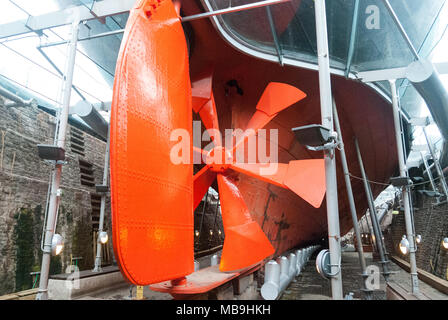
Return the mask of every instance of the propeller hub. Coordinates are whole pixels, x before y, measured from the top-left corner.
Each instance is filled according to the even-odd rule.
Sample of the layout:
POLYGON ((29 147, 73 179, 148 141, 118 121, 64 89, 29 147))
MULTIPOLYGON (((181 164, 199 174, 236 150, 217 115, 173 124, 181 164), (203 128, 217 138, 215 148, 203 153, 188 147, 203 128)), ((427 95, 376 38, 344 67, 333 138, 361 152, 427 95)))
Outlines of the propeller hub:
POLYGON ((217 146, 215 147, 209 151, 206 157, 206 164, 209 165, 211 170, 215 172, 223 172, 228 169, 233 162, 233 158, 230 152, 223 147, 221 146, 217 146))

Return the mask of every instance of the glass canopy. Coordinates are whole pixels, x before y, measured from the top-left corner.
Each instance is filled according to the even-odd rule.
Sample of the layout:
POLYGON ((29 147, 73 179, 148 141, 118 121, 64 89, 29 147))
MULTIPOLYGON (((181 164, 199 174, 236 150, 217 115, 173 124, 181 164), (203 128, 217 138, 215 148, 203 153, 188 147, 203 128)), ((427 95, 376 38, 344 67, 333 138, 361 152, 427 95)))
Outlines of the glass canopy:
MULTIPOLYGON (((332 73, 356 78, 358 72, 407 66, 413 60, 413 56, 381 0, 326 0, 330 54, 332 73)), ((292 0, 286 3, 222 15, 213 19, 222 35, 233 40, 233 45, 238 44, 239 49, 278 62, 316 69, 317 65, 314 7, 314 0, 292 0)), ((46 44, 69 39, 70 25, 46 29, 41 33, 29 33, 0 39, 0 59, 9 63, 0 63, 0 85, 26 98, 37 97, 40 105, 50 108, 57 108, 60 97, 61 73, 65 67, 66 45, 46 46, 46 44)), ((96 103, 111 101, 116 60, 121 41, 121 33, 79 42, 71 104, 84 100, 96 103)), ((445 62, 448 45, 447 37, 443 38, 448 24, 448 0, 389 0, 420 56, 432 59, 439 53, 439 61, 445 62)), ((96 3, 106 1, 82 0, 1 0, 0 5, 0 27, 9 23, 59 11, 72 6, 84 6, 90 9, 96 3)), ((126 25, 128 14, 109 15, 104 21, 91 20, 81 25, 79 38, 84 38, 101 33, 123 29, 126 25)), ((398 84, 403 108, 410 117, 430 115, 423 101, 407 80, 400 80, 398 84)), ((261 0, 201 0, 205 11, 227 8, 257 2, 261 0)), ((376 89, 387 96, 390 90, 387 82, 374 83, 376 89)))
MULTIPOLYGON (((39 105, 48 109, 57 110, 60 100, 62 77, 65 67, 67 52, 67 46, 64 42, 53 46, 46 45, 70 39, 71 25, 64 25, 45 29, 40 33, 28 33, 0 39, 0 73, 0 85, 25 99, 34 98, 38 100, 39 105)), ((92 103, 106 103, 111 101, 116 60, 121 42, 122 34, 116 34, 105 37, 82 41, 78 43, 71 101, 72 106, 79 101, 86 100, 92 103)), ((90 9, 95 1, 81 0, 0 0, 0 29, 4 25, 18 21, 26 21, 31 17, 37 17, 59 11, 74 6, 84 6, 90 9)), ((119 14, 106 17, 104 21, 90 20, 80 25, 79 39, 85 39, 97 34, 123 29, 126 25, 128 14, 119 14)), ((85 125, 81 119, 74 115, 73 119, 85 125)), ((103 116, 107 119, 109 114, 102 112, 103 116)))
MULTIPOLYGON (((333 73, 356 79, 359 72, 405 67, 414 61, 414 57, 394 21, 381 0, 334 0, 326 1, 330 62, 333 73)), ((312 68, 317 64, 317 55, 314 0, 293 0, 286 3, 226 14, 215 18, 215 24, 227 40, 238 49, 254 55, 283 63, 312 68)), ((389 0, 414 47, 422 58, 427 58, 435 62, 447 62, 446 53, 448 49, 448 40, 445 36, 448 25, 448 5, 446 0, 423 1, 419 0, 389 0)), ((397 82, 402 108, 409 118, 429 116, 429 112, 424 101, 409 82, 404 79, 397 82)), ((202 0, 203 5, 210 10, 215 10, 258 2, 260 0, 202 0)), ((426 129, 439 151, 442 149, 442 140, 437 127, 433 124, 426 129)), ((388 81, 374 82, 374 88, 390 97, 390 87, 388 81)), ((426 144, 420 128, 414 128, 414 144, 426 144)), ((440 76, 448 90, 448 76, 440 76)), ((420 155, 411 152, 410 159, 417 159, 420 155)))
MULTIPOLYGON (((415 59, 382 1, 358 0, 335 0, 326 2, 330 58, 331 67, 335 73, 348 75, 350 71, 355 76, 359 72, 402 67, 406 67, 415 59)), ((227 34, 242 45, 258 52, 278 57, 279 62, 283 59, 290 59, 301 62, 317 64, 317 50, 316 46, 314 4, 314 0, 292 0, 290 2, 222 15, 217 18, 220 26, 227 34)), ((448 7, 445 0, 422 1, 418 0, 391 0, 390 2, 414 46, 422 58, 430 56, 436 44, 445 30, 448 22, 448 7)), ((418 116, 421 111, 419 97, 407 81, 399 81, 400 93, 405 110, 412 116, 418 116)), ((205 5, 214 10, 257 2, 257 0, 202 0, 205 5)), ((388 95, 389 84, 380 82, 375 84, 388 95)))

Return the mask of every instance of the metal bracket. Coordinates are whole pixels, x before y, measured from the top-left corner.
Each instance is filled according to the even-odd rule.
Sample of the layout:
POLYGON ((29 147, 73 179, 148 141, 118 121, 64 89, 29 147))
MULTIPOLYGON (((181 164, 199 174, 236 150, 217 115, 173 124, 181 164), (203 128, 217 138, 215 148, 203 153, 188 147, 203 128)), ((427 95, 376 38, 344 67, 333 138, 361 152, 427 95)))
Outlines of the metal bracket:
POLYGON ((335 138, 331 138, 332 140, 333 141, 329 142, 322 146, 314 147, 310 146, 306 146, 306 148, 312 151, 332 150, 336 149, 339 145, 339 144, 335 138))

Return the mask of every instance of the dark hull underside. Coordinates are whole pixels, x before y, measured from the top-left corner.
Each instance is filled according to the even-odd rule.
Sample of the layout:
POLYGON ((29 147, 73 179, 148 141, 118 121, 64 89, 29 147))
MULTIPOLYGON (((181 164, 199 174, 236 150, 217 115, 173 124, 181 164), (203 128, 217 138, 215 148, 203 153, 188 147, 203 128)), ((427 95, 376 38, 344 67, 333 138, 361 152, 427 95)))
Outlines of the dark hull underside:
MULTIPOLYGON (((279 162, 285 163, 297 159, 323 158, 322 152, 313 152, 298 144, 292 133, 291 128, 321 122, 319 96, 318 72, 294 67, 284 66, 254 58, 233 49, 222 39, 209 20, 203 19, 191 23, 192 32, 188 32, 191 49, 190 58, 190 68, 191 78, 210 66, 214 66, 213 88, 221 130, 233 128, 245 128, 255 109, 256 104, 268 82, 283 82, 295 86, 308 95, 304 100, 281 112, 265 129, 279 129, 279 162), (229 80, 235 80, 240 90, 233 86, 229 86, 229 80)), ((397 159, 392 112, 391 106, 381 97, 370 88, 359 83, 339 77, 332 76, 332 90, 338 109, 349 168, 352 175, 361 177, 353 140, 358 139, 366 170, 369 180, 386 183, 396 170, 397 159)), ((315 208, 291 192, 240 174, 237 178, 237 184, 253 217, 260 225, 279 254, 291 248, 319 241, 327 236, 327 224, 325 199, 320 209, 315 208)), ((339 155, 337 152, 337 177, 341 236, 349 231, 353 226, 348 204, 345 184, 339 155)), ((352 177, 352 184, 358 217, 362 216, 368 207, 362 181, 352 177)), ((200 10, 193 1, 183 1, 183 15, 199 14, 200 10)), ((373 195, 377 196, 386 186, 376 184, 372 184, 373 195)))

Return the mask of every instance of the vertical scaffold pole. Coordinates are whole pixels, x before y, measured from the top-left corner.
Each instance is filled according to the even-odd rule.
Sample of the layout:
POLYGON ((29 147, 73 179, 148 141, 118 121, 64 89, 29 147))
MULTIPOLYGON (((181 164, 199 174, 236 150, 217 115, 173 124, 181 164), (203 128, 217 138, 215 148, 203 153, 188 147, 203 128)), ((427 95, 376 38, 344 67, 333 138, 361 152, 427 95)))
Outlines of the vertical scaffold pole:
POLYGON ((376 212, 374 201, 363 162, 358 142, 359 141, 355 140, 355 145, 359 164, 363 180, 366 195, 369 209, 369 213, 371 221, 372 228, 374 233, 375 241, 373 241, 376 245, 378 252, 380 256, 383 270, 383 276, 387 282, 390 273, 387 265, 388 261, 387 261, 383 244, 382 235, 376 212))
MULTIPOLYGON (((102 244, 100 238, 102 232, 104 228, 104 221, 107 192, 103 192, 101 196, 100 216, 99 223, 97 239, 97 245, 95 263, 93 271, 96 272, 100 272, 102 268, 101 269, 102 255, 102 244)), ((105 155, 104 166, 102 186, 108 186, 109 167, 110 145, 110 127, 109 125, 108 130, 105 155)))
POLYGON ((425 138, 432 158, 433 158, 434 164, 435 167, 439 176, 440 182, 445 195, 447 202, 448 200, 448 187, 445 179, 444 174, 437 156, 436 155, 432 144, 425 127, 422 127, 425 138))
MULTIPOLYGON (((419 286, 416 261, 416 249, 412 216, 410 204, 410 191, 409 186, 405 186, 403 192, 403 200, 407 238, 410 246, 409 250, 410 260, 412 294, 419 294, 419 286)), ((400 174, 401 177, 408 177, 403 146, 401 124, 400 120, 399 99, 396 84, 396 80, 391 80, 389 81, 391 89, 393 113, 394 120, 397 150, 400 174)))
POLYGON ((359 260, 363 279, 363 286, 362 290, 365 294, 367 300, 372 300, 372 291, 367 288, 366 282, 368 275, 367 275, 365 258, 364 255, 362 242, 356 210, 355 204, 347 161, 344 146, 342 134, 336 104, 333 98, 333 104, 334 120, 336 131, 338 135, 340 150, 341 161, 344 174, 345 181, 349 203, 350 210, 352 218, 354 231, 356 238, 357 243, 359 260))
MULTIPOLYGON (((59 190, 60 186, 62 167, 62 163, 56 163, 52 176, 51 183, 47 218, 45 228, 43 252, 39 288, 36 298, 36 300, 48 300, 48 281, 51 255, 52 239, 55 232, 58 209, 58 203, 60 194, 59 190)), ((65 73, 63 79, 64 83, 63 88, 61 111, 59 115, 56 137, 56 146, 60 148, 65 148, 65 143, 68 120, 71 93, 76 54, 79 26, 79 12, 75 10, 73 13, 73 20, 71 34, 71 39, 68 45, 68 54, 65 73)))
MULTIPOLYGON (((336 300, 343 299, 342 277, 341 270, 341 255, 340 232, 337 187, 336 168, 335 149, 324 150, 326 181, 326 194, 327 216, 330 258, 331 272, 335 275, 331 278, 332 298, 336 300)), ((333 119, 332 96, 329 59, 328 39, 326 15, 325 0, 315 0, 316 37, 317 41, 318 60, 320 97, 322 125, 333 132, 333 119)))
POLYGON ((438 193, 438 190, 435 185, 433 176, 428 164, 426 157, 423 153, 424 152, 420 152, 420 155, 426 171, 428 175, 428 177, 430 181, 430 183, 434 192, 438 193))

